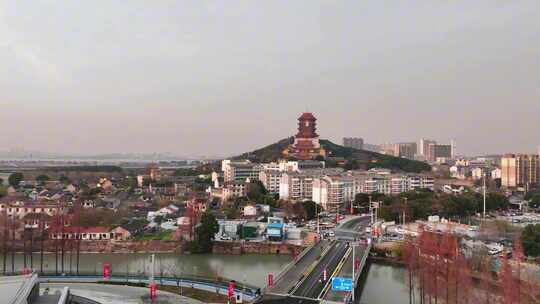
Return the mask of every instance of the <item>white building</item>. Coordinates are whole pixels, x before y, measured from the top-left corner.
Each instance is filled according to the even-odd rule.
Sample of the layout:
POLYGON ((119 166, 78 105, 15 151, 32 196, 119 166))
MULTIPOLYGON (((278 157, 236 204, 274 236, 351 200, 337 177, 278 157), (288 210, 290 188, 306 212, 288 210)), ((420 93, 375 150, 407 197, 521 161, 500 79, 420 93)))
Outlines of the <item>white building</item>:
POLYGON ((313 184, 313 180, 315 176, 311 174, 302 173, 298 172, 287 172, 282 175, 280 182, 279 193, 280 199, 297 201, 310 200, 312 199, 313 184))
POLYGON ((502 175, 502 170, 499 168, 495 168, 495 169, 491 171, 491 178, 494 179, 501 179, 502 175))
POLYGON ((473 169, 472 168, 471 173, 472 179, 477 180, 478 180, 482 179, 484 174, 484 170, 482 168, 478 167, 473 169))
POLYGON ((265 187, 268 192, 271 193, 279 193, 279 189, 281 180, 282 172, 278 170, 271 169, 267 169, 262 171, 259 173, 259 179, 265 187))
POLYGON ((340 175, 336 176, 325 176, 313 179, 312 200, 326 209, 331 208, 332 204, 334 206, 353 200, 356 194, 355 187, 354 178, 344 175, 340 175))
POLYGON ((255 206, 251 205, 247 205, 243 208, 243 212, 244 216, 256 216, 257 214, 257 208, 255 206))
POLYGON ((237 197, 242 197, 246 196, 247 192, 247 184, 244 182, 229 182, 224 185, 222 194, 222 198, 224 201, 237 197))
POLYGON ((248 160, 239 161, 223 160, 222 163, 222 168, 224 176, 224 183, 233 182, 243 182, 247 180, 247 179, 256 180, 259 178, 259 174, 263 169, 263 165, 254 163, 252 163, 248 160))

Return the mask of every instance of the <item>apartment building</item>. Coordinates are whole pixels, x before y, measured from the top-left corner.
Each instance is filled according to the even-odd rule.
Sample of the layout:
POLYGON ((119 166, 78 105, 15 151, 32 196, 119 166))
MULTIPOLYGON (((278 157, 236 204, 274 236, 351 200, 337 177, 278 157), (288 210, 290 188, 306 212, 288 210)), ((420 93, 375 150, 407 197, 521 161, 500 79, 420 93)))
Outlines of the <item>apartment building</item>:
POLYGON ((325 176, 313 179, 312 200, 326 209, 331 208, 340 204, 353 200, 356 193, 354 180, 351 176, 341 175, 335 176, 325 176))
POLYGON ((259 179, 262 183, 268 192, 274 194, 279 192, 280 185, 281 179, 283 172, 279 170, 269 169, 265 170, 264 170, 259 173, 259 179))
POLYGON ((244 182, 248 179, 252 180, 256 180, 259 178, 259 174, 264 168, 262 164, 253 163, 248 160, 239 161, 223 160, 222 163, 222 169, 224 176, 224 182, 244 182))
POLYGON ((532 154, 506 154, 501 159, 501 185, 506 188, 529 187, 533 187, 538 186, 540 181, 539 176, 539 156, 532 154))
POLYGON ((283 173, 280 181, 279 194, 280 199, 297 201, 308 200, 312 200, 313 184, 314 179, 327 175, 337 175, 343 173, 343 169, 339 168, 331 168, 327 169, 310 169, 294 172, 285 172, 283 173))

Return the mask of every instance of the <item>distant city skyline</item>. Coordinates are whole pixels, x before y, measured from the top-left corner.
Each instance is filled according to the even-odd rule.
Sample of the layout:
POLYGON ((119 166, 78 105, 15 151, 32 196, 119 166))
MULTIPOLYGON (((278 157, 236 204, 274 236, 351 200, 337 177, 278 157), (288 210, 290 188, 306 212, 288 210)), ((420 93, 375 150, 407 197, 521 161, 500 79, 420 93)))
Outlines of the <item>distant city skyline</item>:
POLYGON ((537 152, 540 141, 538 118, 540 111, 540 60, 540 30, 539 9, 537 0, 499 1, 454 1, 446 3, 419 0, 405 3, 378 1, 298 1, 281 3, 273 1, 245 2, 241 1, 123 2, 76 2, 62 1, 0 2, 0 152, 20 147, 26 150, 62 154, 88 155, 110 153, 171 153, 182 156, 233 155, 259 148, 296 133, 296 120, 302 111, 313 112, 318 119, 318 134, 339 144, 343 137, 362 137, 366 143, 407 142, 427 138, 443 143, 456 139, 458 154, 474 155, 537 152))

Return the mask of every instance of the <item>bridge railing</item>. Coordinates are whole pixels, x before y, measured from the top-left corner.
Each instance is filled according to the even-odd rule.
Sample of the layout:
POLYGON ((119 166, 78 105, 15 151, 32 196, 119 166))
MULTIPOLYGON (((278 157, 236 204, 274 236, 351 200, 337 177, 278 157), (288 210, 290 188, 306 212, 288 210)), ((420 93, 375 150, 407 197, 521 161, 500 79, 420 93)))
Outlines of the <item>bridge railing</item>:
MULTIPOLYGON (((241 293, 252 298, 254 298, 261 294, 260 288, 256 286, 247 284, 230 279, 222 278, 217 279, 192 275, 184 275, 180 276, 155 276, 154 280, 158 285, 179 286, 190 286, 195 288, 201 285, 207 287, 207 290, 219 291, 226 292, 231 281, 235 281, 235 292, 241 293)), ((105 278, 101 275, 97 275, 92 272, 80 272, 78 275, 60 274, 53 272, 44 272, 38 275, 41 281, 50 282, 80 282, 105 283, 130 284, 149 284, 149 277, 146 275, 141 275, 130 273, 122 273, 116 272, 111 274, 109 278, 105 278)), ((17 272, 13 273, 9 272, 5 276, 21 275, 17 272)))

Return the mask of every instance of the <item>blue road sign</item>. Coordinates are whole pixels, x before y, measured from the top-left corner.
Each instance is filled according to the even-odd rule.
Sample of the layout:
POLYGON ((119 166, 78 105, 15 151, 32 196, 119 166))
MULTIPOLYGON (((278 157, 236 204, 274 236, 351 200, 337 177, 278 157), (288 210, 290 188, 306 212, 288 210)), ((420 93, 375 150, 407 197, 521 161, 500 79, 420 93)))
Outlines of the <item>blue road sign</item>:
POLYGON ((344 278, 336 277, 332 279, 332 290, 335 291, 347 291, 351 292, 353 289, 353 284, 352 279, 348 278, 344 278))

